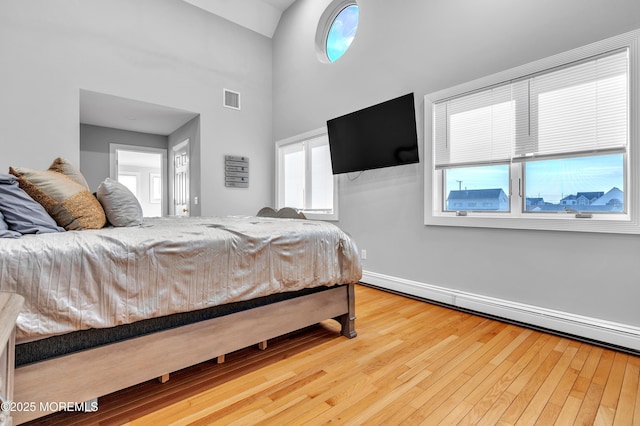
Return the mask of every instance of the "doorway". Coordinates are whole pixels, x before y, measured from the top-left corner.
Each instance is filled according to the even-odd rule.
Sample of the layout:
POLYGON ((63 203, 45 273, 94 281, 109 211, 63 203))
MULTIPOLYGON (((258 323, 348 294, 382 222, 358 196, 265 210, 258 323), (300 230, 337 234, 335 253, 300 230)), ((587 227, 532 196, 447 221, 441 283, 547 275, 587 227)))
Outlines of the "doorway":
POLYGON ((144 217, 158 217, 167 215, 167 178, 166 174, 167 150, 163 149, 119 144, 110 144, 110 176, 128 188, 137 198, 142 208, 144 217))
POLYGON ((189 139, 186 139, 173 147, 171 151, 173 160, 172 164, 174 188, 173 195, 172 214, 176 216, 190 216, 190 166, 189 143, 189 139))

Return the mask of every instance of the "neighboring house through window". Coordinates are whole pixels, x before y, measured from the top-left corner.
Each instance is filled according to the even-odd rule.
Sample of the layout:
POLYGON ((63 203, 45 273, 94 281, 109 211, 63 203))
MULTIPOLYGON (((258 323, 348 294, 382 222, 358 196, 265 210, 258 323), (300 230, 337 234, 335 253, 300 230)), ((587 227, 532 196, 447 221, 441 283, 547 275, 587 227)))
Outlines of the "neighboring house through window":
POLYGON ((640 31, 636 31, 475 81, 425 97, 427 133, 425 139, 432 140, 432 164, 426 174, 425 223, 434 225, 566 230, 598 232, 640 233, 640 186, 636 177, 640 169, 639 115, 633 107, 640 101, 640 62, 637 51, 640 46, 640 31))

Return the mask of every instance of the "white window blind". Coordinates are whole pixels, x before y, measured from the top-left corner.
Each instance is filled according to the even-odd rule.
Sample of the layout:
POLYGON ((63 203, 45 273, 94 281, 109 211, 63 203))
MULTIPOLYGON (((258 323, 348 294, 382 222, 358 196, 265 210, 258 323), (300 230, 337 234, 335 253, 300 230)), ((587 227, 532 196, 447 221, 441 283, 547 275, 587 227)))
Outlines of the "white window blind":
MULTIPOLYGON (((563 155, 587 154, 611 151, 622 152, 626 149, 628 135, 628 50, 620 51, 539 75, 519 84, 529 83, 529 100, 530 134, 518 134, 515 152, 516 157, 545 157, 563 155)), ((518 92, 523 94, 524 90, 518 92)))
POLYGON ((284 206, 300 209, 304 209, 305 172, 305 153, 303 143, 286 145, 280 150, 282 170, 281 174, 282 178, 279 187, 284 206))
POLYGON ((538 159, 610 152, 625 152, 628 139, 628 48, 535 75, 436 103, 434 107, 435 149, 435 169, 538 159))
POLYGON ((308 218, 328 220, 337 219, 337 182, 332 173, 330 158, 330 152, 326 128, 322 128, 284 140, 276 142, 276 208, 292 207, 303 211, 308 218))
POLYGON ((333 185, 334 181, 332 173, 330 152, 326 137, 319 137, 307 141, 308 147, 307 151, 309 167, 309 172, 306 178, 310 180, 306 186, 311 189, 307 201, 306 210, 331 210, 333 207, 333 185))
POLYGON ((436 168, 480 164, 509 162, 511 158, 514 135, 514 106, 510 85, 504 85, 450 100, 436 105, 435 111, 436 131, 436 168))

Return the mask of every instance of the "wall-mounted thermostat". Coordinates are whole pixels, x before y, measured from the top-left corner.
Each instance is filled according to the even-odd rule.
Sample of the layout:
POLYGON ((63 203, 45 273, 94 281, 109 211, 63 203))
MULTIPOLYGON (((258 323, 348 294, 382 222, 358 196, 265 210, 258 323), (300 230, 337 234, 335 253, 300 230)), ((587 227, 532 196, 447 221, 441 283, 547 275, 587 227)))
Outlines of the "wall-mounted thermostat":
POLYGON ((249 184, 249 157, 225 155, 225 187, 248 188, 249 184))

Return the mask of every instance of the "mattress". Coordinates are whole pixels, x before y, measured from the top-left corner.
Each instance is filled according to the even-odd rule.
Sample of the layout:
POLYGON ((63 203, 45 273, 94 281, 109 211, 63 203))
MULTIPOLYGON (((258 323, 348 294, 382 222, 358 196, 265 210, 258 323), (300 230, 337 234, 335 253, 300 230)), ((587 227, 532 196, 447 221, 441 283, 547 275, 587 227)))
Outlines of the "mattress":
POLYGON ((133 322, 301 289, 357 282, 361 277, 362 271, 355 242, 335 225, 318 221, 248 217, 176 218, 146 218, 141 226, 124 228, 109 227, 98 230, 73 231, 51 234, 26 235, 19 239, 0 239, 0 291, 17 292, 25 297, 25 304, 17 320, 16 341, 20 343, 89 328, 105 328, 133 322))

